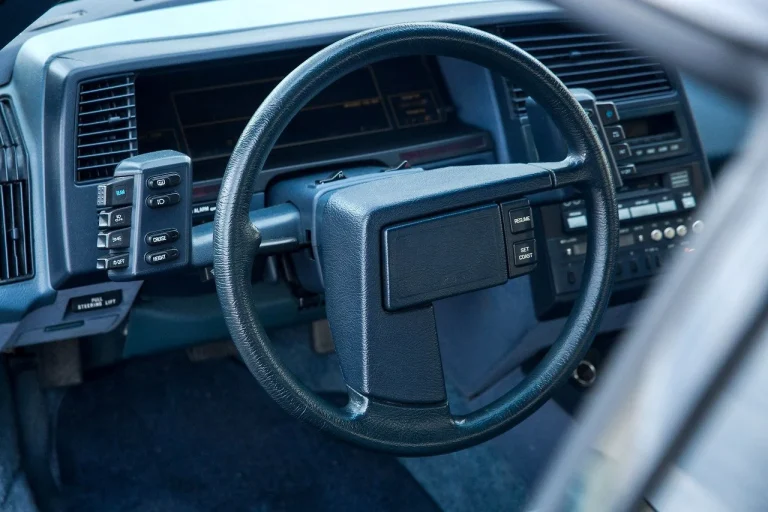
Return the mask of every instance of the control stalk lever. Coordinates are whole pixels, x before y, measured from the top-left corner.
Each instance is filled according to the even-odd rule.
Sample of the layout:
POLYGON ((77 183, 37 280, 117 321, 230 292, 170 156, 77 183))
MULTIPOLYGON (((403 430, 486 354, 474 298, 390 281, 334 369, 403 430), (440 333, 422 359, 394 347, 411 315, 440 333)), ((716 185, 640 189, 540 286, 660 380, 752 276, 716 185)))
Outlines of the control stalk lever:
MULTIPOLYGON (((253 227, 260 232, 262 238, 258 254, 265 255, 289 251, 298 248, 300 243, 300 219, 299 210, 290 203, 277 205, 250 212, 250 221, 253 227)), ((213 223, 207 223, 192 227, 192 238, 191 265, 195 267, 211 266, 213 262, 213 223)))

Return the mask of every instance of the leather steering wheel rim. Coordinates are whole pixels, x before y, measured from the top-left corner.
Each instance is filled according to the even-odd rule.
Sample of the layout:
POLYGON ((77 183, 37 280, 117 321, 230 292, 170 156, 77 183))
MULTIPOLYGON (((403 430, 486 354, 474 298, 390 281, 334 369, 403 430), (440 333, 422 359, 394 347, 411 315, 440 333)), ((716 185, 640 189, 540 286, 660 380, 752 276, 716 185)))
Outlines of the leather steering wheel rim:
POLYGON ((289 413, 337 436, 365 447, 405 455, 422 455, 444 453, 477 444, 503 432, 525 419, 547 400, 557 385, 566 380, 590 345, 609 300, 618 244, 618 216, 612 171, 601 141, 583 109, 556 76, 531 56, 505 40, 475 29, 445 23, 409 23, 365 31, 344 39, 318 52, 289 74, 264 101, 246 127, 231 156, 220 190, 214 224, 214 261, 217 291, 228 329, 247 366, 267 393, 289 413), (388 58, 421 54, 452 57, 470 61, 512 78, 546 109, 561 130, 569 146, 569 155, 564 162, 576 162, 569 179, 554 185, 574 184, 584 192, 589 224, 588 247, 582 288, 560 336, 536 369, 510 391, 492 403, 468 415, 459 417, 450 415, 447 403, 412 407, 379 401, 350 389, 350 404, 341 409, 324 401, 295 378, 277 357, 250 297, 251 269, 261 238, 249 221, 250 202, 255 183, 268 155, 289 121, 315 96, 334 81, 352 71, 388 58))

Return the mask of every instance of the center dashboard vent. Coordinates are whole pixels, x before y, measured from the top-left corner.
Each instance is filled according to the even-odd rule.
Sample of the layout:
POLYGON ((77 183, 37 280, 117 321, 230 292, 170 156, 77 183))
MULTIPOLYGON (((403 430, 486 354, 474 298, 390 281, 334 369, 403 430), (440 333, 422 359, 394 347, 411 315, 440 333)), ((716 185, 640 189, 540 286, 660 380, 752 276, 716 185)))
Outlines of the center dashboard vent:
POLYGON ((29 204, 29 192, 27 182, 27 156, 9 98, 0 98, 0 285, 29 278, 33 276, 32 239, 29 204))
POLYGON ((80 183, 113 176, 116 166, 120 161, 138 154, 134 75, 122 75, 80 83, 77 120, 76 182, 80 183))
MULTIPOLYGON (((570 88, 586 88, 594 94, 598 100, 613 101, 669 93, 673 89, 666 71, 660 63, 623 44, 603 34, 587 32, 574 25, 560 21, 498 26, 495 30, 496 34, 518 46, 539 60, 553 72, 570 88)), ((528 95, 511 81, 506 80, 510 103, 515 114, 526 114, 525 103, 528 95)))

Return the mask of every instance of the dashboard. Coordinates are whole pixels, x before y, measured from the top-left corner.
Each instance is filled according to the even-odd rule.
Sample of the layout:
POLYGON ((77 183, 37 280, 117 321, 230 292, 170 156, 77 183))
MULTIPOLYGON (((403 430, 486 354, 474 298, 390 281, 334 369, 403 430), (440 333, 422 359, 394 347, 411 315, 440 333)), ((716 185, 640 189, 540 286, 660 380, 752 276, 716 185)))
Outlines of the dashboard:
MULTIPOLYGON (((0 171, 0 199, 15 209, 2 220, 15 235, 4 242, 0 279, 0 303, 12 305, 0 313, 0 349, 108 332, 129 321, 127 354, 226 336, 207 269, 186 269, 150 281, 112 282, 96 263, 106 255, 123 254, 96 244, 109 228, 99 222, 98 189, 111 179, 120 160, 168 148, 188 155, 192 162, 190 213, 194 226, 212 221, 220 181, 230 154, 251 115, 276 84, 316 50, 350 33, 384 24, 406 21, 452 21, 477 27, 514 42, 544 62, 575 92, 583 91, 587 105, 611 105, 616 115, 600 125, 622 184, 619 192, 622 245, 613 303, 605 329, 622 328, 628 306, 635 302, 673 254, 695 250, 695 235, 705 228, 696 214, 712 179, 681 75, 607 35, 594 33, 567 20, 556 8, 540 2, 374 2, 363 5, 332 5, 295 14, 279 7, 258 14, 238 0, 229 0, 132 14, 49 31, 27 40, 16 55, 11 82, 0 88, 0 135, 6 156, 0 171), (157 300, 136 302, 140 292, 157 300), (175 23, 180 15, 190 23, 175 23)), ((513 80, 460 61, 431 56, 416 56, 384 61, 346 76, 308 104, 286 129, 269 158, 250 205, 254 211, 268 205, 270 190, 288 176, 361 168, 434 167, 458 164, 559 160, 565 150, 563 141, 513 80)), ((541 333, 566 315, 580 285, 587 227, 580 197, 572 190, 560 190, 530 198, 541 260, 532 276, 514 284, 526 325, 540 326, 524 336, 549 339, 541 333)), ((322 297, 299 288, 293 275, 305 254, 284 259, 260 258, 255 265, 254 292, 258 306, 271 312, 268 322, 281 325, 322 317, 322 297)))

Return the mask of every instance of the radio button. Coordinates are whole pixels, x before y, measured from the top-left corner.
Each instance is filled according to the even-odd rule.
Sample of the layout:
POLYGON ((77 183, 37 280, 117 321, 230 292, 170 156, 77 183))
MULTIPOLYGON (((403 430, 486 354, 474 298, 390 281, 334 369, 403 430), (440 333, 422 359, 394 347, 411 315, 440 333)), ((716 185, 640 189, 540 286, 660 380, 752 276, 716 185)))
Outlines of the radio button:
POLYGON ((510 210, 509 214, 512 233, 519 233, 533 229, 533 225, 531 208, 521 208, 523 209, 510 210))
POLYGON ((658 213, 658 209, 655 202, 648 204, 630 207, 630 212, 633 218, 637 218, 647 216, 654 215, 658 213))
POLYGON ((681 201, 684 208, 687 209, 691 209, 696 207, 696 201, 694 197, 692 196, 685 196, 687 197, 682 197, 681 201))
POLYGON ((627 220, 631 218, 631 216, 630 212, 628 208, 622 208, 618 210, 619 218, 619 220, 627 220))
POLYGON ((663 232, 665 238, 669 239, 673 239, 676 235, 676 230, 672 227, 666 227, 663 232))
POLYGON ((582 228, 587 226, 587 219, 585 215, 581 215, 574 217, 569 217, 567 220, 568 228, 573 229, 582 228))
POLYGON ((631 149, 629 145, 625 143, 616 144, 611 146, 612 151, 614 156, 617 161, 622 161, 627 159, 631 157, 632 153, 631 149))
POLYGON ((660 229, 655 229, 651 231, 650 236, 652 240, 657 242, 662 240, 663 236, 663 234, 660 229))
POLYGON ((514 258, 514 266, 518 267, 530 265, 536 262, 535 240, 531 239, 531 240, 522 241, 514 244, 513 248, 514 258))
POLYGON ((703 221, 699 220, 695 220, 697 221, 694 221, 691 227, 693 232, 696 234, 699 234, 703 232, 705 226, 704 225, 703 221))
POLYGON ((687 235, 688 231, 687 227, 686 226, 681 224, 677 226, 676 231, 676 232, 679 237, 683 237, 687 235))
POLYGON ((617 143, 625 140, 625 133, 621 125, 616 125, 605 128, 607 136, 610 143, 617 143))
POLYGON ((153 265, 165 263, 173 260, 177 259, 179 255, 179 251, 174 248, 148 253, 145 256, 145 261, 149 264, 153 265))
POLYGON ((154 246, 161 245, 167 243, 171 243, 179 239, 179 231, 176 229, 168 229, 164 230, 153 232, 146 235, 145 240, 148 246, 154 246))
POLYGON ((659 213, 664 213, 673 212, 677 210, 677 206, 675 200, 668 200, 666 201, 661 201, 657 203, 659 213))

